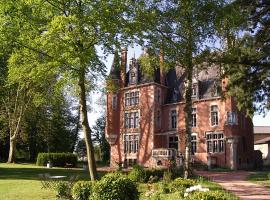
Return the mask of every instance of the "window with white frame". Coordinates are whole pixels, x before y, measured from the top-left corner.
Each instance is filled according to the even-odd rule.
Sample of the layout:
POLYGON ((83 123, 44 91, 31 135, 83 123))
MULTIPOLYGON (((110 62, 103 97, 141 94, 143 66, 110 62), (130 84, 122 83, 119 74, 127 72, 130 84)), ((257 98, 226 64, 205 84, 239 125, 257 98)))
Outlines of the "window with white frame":
POLYGON ((211 108, 211 126, 215 126, 218 125, 219 121, 218 116, 218 106, 216 105, 212 105, 211 108))
POLYGON ((178 150, 178 136, 169 136, 169 145, 168 143, 169 148, 173 148, 177 150, 178 150))
POLYGON ((170 112, 171 116, 171 127, 172 129, 176 129, 177 127, 177 114, 176 110, 171 110, 171 114, 170 112))
POLYGON ((139 135, 131 135, 127 134, 125 135, 124 136, 124 153, 137 153, 139 148, 139 135))
POLYGON ((232 124, 237 124, 237 113, 235 112, 227 112, 227 124, 234 125, 232 124))
POLYGON ((127 112, 126 111, 124 120, 125 122, 125 128, 138 128, 139 126, 139 112, 137 111, 133 111, 135 112, 127 112))
POLYGON ((196 133, 192 133, 191 136, 191 154, 194 155, 197 151, 197 134, 196 133))
POLYGON ((192 108, 192 127, 196 127, 197 125, 197 115, 196 112, 197 114, 197 109, 196 108, 192 108))
POLYGON ((117 96, 115 95, 113 95, 112 100, 112 108, 115 109, 117 108, 117 96))
POLYGON ((157 112, 156 120, 157 128, 161 128, 161 113, 159 109, 157 112))
POLYGON ((224 152, 224 135, 221 131, 220 133, 214 132, 208 132, 207 134, 206 132, 207 148, 207 152, 210 153, 224 152))
POLYGON ((125 106, 129 106, 138 105, 139 103, 139 91, 135 91, 133 92, 129 92, 125 93, 125 106))

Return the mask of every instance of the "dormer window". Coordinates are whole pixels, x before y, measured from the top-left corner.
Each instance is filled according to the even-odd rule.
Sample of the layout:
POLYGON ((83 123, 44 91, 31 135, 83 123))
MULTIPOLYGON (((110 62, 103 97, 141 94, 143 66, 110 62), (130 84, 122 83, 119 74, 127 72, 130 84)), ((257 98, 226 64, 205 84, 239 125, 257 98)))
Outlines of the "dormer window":
POLYGON ((197 98, 198 96, 198 84, 193 84, 192 87, 191 93, 192 92, 191 94, 192 98, 197 98))
POLYGON ((136 73, 135 72, 131 72, 130 75, 130 84, 135 84, 136 82, 136 73))
POLYGON ((220 95, 219 93, 221 92, 219 92, 220 88, 217 82, 215 80, 212 90, 212 97, 216 97, 220 95))

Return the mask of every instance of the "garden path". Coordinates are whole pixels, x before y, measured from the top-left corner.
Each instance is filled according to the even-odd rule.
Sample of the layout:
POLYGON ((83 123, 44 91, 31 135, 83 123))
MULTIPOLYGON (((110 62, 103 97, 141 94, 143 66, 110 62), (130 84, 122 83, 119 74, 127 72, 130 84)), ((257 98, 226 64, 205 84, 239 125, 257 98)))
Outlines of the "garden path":
POLYGON ((207 178, 219 184, 225 189, 233 193, 237 196, 242 200, 270 200, 270 188, 266 187, 247 181, 247 177, 250 173, 251 172, 243 171, 236 171, 224 172, 202 171, 196 171, 196 174, 207 178))

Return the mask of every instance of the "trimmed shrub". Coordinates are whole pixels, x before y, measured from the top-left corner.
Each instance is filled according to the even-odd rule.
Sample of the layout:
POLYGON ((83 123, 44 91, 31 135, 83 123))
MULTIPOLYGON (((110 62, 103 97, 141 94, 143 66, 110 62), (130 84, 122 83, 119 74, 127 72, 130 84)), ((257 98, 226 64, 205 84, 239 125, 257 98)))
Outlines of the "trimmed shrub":
POLYGON ((239 198, 235 197, 234 197, 228 193, 223 191, 209 191, 207 192, 195 192, 188 195, 185 199, 186 200, 202 199, 205 200, 235 200, 239 198))
POLYGON ((147 178, 145 170, 143 169, 144 168, 138 165, 134 165, 132 170, 129 172, 128 177, 130 179, 135 182, 143 183, 144 182, 148 179, 147 178))
POLYGON ((267 176, 268 178, 270 181, 270 174, 269 172, 267 176))
POLYGON ((169 185, 170 190, 171 192, 180 191, 184 191, 185 189, 190 187, 196 184, 196 182, 194 180, 190 179, 176 178, 176 179, 172 181, 169 185))
POLYGON ((67 165, 65 164, 70 164, 74 167, 76 166, 77 162, 77 155, 76 155, 72 153, 39 153, 38 155, 36 164, 39 166, 44 166, 50 161, 53 165, 54 166, 60 167, 64 167, 67 165))
POLYGON ((72 188, 71 195, 72 193, 72 198, 75 200, 88 200, 90 195, 92 194, 92 192, 95 182, 91 181, 79 181, 77 182, 76 182, 72 188))
POLYGON ((137 200, 139 196, 137 188, 135 183, 127 177, 127 176, 120 173, 112 173, 105 175, 100 181, 96 183, 93 189, 93 192, 89 199, 94 200, 110 200, 108 199, 115 200, 137 200))
POLYGON ((69 183, 64 181, 61 181, 57 183, 54 189, 56 190, 56 197, 62 199, 71 199, 71 187, 69 183))

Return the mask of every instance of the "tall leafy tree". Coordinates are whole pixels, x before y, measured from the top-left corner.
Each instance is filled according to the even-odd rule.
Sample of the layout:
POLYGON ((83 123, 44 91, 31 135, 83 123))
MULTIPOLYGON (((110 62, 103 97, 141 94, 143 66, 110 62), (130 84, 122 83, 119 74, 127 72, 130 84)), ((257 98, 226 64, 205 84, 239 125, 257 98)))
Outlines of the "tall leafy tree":
POLYGON ((221 54, 219 53, 215 58, 224 64, 225 74, 230 77, 228 88, 229 94, 236 97, 239 109, 245 110, 250 117, 255 111, 263 112, 267 111, 270 107, 270 65, 269 61, 270 49, 269 50, 270 42, 270 5, 269 1, 260 0, 252 1, 242 1, 240 0, 233 3, 236 5, 233 14, 237 13, 245 17, 239 20, 240 17, 235 20, 237 26, 234 28, 235 32, 229 32, 233 41, 229 40, 226 51, 221 54), (242 34, 239 34, 240 30, 242 34))
POLYGON ((4 12, 5 18, 5 24, 9 29, 8 35, 17 30, 21 34, 17 40, 18 47, 13 53, 9 61, 10 68, 9 73, 12 81, 26 84, 33 83, 40 83, 40 81, 49 75, 54 75, 57 81, 56 86, 59 87, 68 86, 74 89, 78 96, 80 107, 81 122, 86 145, 90 176, 93 181, 97 175, 90 129, 87 112, 87 98, 88 92, 94 88, 97 77, 105 74, 105 67, 97 53, 96 47, 101 46, 105 53, 110 51, 114 45, 118 45, 118 43, 126 34, 120 34, 129 22, 131 15, 128 1, 118 1, 114 0, 106 1, 101 0, 99 1, 75 0, 68 1, 38 0, 32 1, 20 0, 12 3, 17 6, 8 5, 8 12, 4 12), (23 25, 22 29, 18 25, 23 25), (15 8, 16 12, 12 12, 15 8))
POLYGON ((165 59, 169 64, 168 66, 181 66, 185 71, 186 78, 185 83, 185 122, 185 152, 184 177, 187 178, 190 176, 190 152, 191 130, 191 111, 192 105, 191 94, 193 73, 196 66, 202 63, 202 56, 198 56, 210 49, 211 42, 215 42, 214 34, 215 32, 215 28, 214 24, 219 9, 223 7, 224 3, 223 1, 216 0, 212 1, 188 0, 176 1, 160 0, 158 1, 144 1, 144 5, 141 13, 139 13, 138 18, 142 21, 147 21, 151 24, 146 26, 142 25, 146 31, 142 33, 150 49, 153 49, 153 52, 160 52, 164 55, 165 59))

